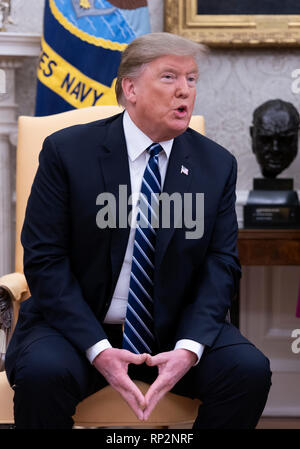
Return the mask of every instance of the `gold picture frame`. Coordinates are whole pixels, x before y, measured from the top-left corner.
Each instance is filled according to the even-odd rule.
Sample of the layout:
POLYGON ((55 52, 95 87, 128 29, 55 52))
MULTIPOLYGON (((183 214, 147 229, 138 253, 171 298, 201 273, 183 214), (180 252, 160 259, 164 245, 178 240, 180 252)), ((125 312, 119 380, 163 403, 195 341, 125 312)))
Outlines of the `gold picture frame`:
POLYGON ((197 13, 197 0, 165 0, 164 5, 164 19, 165 31, 186 37, 194 41, 203 43, 210 46, 233 46, 238 47, 245 46, 249 47, 266 46, 300 46, 300 15, 228 15, 202 15, 197 13))

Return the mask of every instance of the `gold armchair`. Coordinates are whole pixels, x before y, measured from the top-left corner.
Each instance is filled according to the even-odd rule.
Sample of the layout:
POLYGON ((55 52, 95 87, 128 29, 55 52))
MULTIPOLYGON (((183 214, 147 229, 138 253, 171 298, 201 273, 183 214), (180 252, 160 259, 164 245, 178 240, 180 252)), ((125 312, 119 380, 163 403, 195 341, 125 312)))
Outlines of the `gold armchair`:
MULTIPOLYGON (((97 106, 88 108, 79 109, 44 117, 31 117, 23 116, 19 117, 18 128, 16 199, 16 234, 15 273, 8 274, 0 278, 0 372, 0 395, 0 424, 13 424, 13 392, 8 383, 4 369, 4 360, 6 347, 14 329, 17 319, 20 302, 28 298, 30 294, 23 270, 23 251, 20 241, 20 236, 25 214, 26 205, 35 173, 38 165, 38 155, 45 137, 55 131, 74 124, 88 122, 107 117, 120 112, 121 108, 117 106, 97 106)), ((92 427, 126 426, 135 427, 161 427, 189 425, 194 421, 200 402, 169 393, 162 399, 146 423, 140 422, 135 416, 120 395, 109 386, 90 396, 78 405, 74 418, 75 426, 92 427)), ((193 116, 189 126, 204 134, 204 120, 202 116, 193 116)), ((149 386, 142 382, 137 382, 140 389, 145 393, 149 386)))

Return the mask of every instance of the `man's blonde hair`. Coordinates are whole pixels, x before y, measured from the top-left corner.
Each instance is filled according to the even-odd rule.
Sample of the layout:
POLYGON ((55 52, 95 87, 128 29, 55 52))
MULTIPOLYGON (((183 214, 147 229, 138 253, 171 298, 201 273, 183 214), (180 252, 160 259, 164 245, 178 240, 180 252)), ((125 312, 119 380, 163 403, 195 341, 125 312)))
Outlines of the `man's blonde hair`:
POLYGON ((178 35, 164 32, 159 32, 157 33, 151 33, 140 36, 130 43, 124 51, 122 55, 121 62, 119 66, 116 85, 115 88, 117 100, 120 105, 125 106, 125 101, 122 88, 122 80, 125 78, 135 78, 140 74, 145 64, 149 63, 155 59, 166 55, 187 56, 193 57, 198 65, 201 57, 207 53, 207 47, 203 45, 189 40, 178 35))

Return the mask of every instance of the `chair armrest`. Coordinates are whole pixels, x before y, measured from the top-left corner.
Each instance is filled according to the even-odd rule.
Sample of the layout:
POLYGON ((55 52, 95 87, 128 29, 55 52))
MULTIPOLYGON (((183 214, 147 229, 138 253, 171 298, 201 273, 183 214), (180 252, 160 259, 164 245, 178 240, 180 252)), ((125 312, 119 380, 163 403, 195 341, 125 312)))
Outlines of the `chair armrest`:
POLYGON ((0 288, 4 289, 9 295, 12 301, 20 302, 28 298, 30 294, 27 282, 24 274, 16 272, 12 273, 0 277, 0 288))
POLYGON ((1 277, 0 278, 0 372, 4 370, 4 362, 6 350, 16 324, 19 311, 20 302, 28 298, 30 294, 25 276, 21 273, 12 273, 1 277))

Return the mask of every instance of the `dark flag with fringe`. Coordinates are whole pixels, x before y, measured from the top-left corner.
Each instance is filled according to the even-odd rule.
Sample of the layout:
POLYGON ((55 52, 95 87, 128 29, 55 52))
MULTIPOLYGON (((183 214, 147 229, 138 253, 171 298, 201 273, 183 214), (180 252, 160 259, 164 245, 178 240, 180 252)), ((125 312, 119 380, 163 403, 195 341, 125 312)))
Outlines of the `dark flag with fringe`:
POLYGON ((140 35, 150 32, 147 0, 46 0, 44 15, 44 31, 41 42, 41 53, 37 73, 37 87, 36 110, 35 115, 39 116, 57 113, 77 108, 99 105, 112 105, 117 104, 114 90, 117 72, 122 52, 131 41, 140 35))

